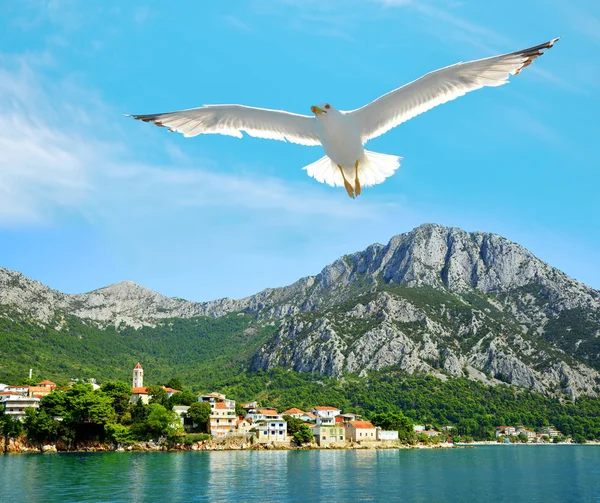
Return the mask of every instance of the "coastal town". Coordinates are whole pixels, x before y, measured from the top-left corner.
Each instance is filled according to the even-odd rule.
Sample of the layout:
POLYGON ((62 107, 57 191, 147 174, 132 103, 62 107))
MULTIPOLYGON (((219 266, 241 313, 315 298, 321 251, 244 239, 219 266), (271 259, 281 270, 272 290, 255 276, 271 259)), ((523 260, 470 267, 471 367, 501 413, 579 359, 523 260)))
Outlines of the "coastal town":
MULTIPOLYGON (((197 402, 210 405, 210 412, 206 425, 206 432, 215 440, 247 440, 252 444, 277 447, 288 447, 299 444, 298 438, 291 435, 289 422, 294 422, 295 428, 304 427, 310 434, 307 439, 316 447, 343 447, 349 445, 368 447, 391 446, 401 443, 398 430, 379 427, 357 414, 326 404, 316 405, 305 411, 295 407, 280 411, 271 407, 263 407, 256 401, 236 405, 235 401, 219 392, 197 395, 197 402)), ((28 409, 38 409, 42 400, 57 389, 57 385, 48 379, 33 385, 14 385, 0 384, 0 407, 4 414, 15 420, 24 421, 28 409)), ((501 425, 496 428, 495 440, 502 443, 546 443, 564 439, 563 434, 552 426, 536 431, 520 426, 501 425)), ((432 425, 416 425, 411 425, 415 441, 441 446, 452 444, 452 425, 440 426, 438 430, 432 425)), ((152 401, 149 387, 144 386, 144 370, 139 362, 133 370, 130 403, 147 405, 152 401)), ((173 428, 183 434, 193 432, 195 426, 188 413, 191 405, 174 405, 172 409, 177 418, 173 428)), ((168 398, 182 391, 166 386, 160 386, 168 398)), ((101 388, 94 378, 87 381, 95 389, 101 388)))

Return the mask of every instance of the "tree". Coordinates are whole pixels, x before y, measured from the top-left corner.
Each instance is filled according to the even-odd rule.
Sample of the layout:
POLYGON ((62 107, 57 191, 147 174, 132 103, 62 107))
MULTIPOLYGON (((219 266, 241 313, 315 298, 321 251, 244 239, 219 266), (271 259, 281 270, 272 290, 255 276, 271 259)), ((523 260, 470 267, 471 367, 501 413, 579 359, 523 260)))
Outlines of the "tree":
POLYGON ((7 450, 10 437, 11 438, 18 438, 23 432, 23 425, 20 420, 14 419, 9 415, 4 414, 0 414, 0 435, 4 436, 5 442, 5 450, 7 450))
POLYGON ((64 391, 55 390, 49 394, 42 397, 40 404, 40 408, 47 412, 50 416, 55 417, 62 417, 66 415, 67 411, 67 396, 64 391))
POLYGON ((167 408, 171 408, 176 405, 181 405, 190 406, 198 401, 197 395, 189 391, 183 391, 178 393, 174 393, 168 400, 167 404, 167 408))
POLYGON ((168 398, 169 398, 167 393, 162 387, 158 386, 147 386, 147 390, 149 397, 149 403, 156 403, 165 406, 167 405, 168 398))
POLYGON ((176 377, 173 377, 167 381, 163 386, 168 387, 176 390, 183 391, 184 387, 183 383, 180 378, 176 377))
POLYGON ((161 437, 170 435, 178 431, 178 417, 176 413, 171 410, 168 410, 163 406, 157 403, 152 403, 147 406, 148 414, 144 421, 134 422, 131 426, 130 431, 135 438, 142 439, 157 439, 161 437))
POLYGON ((526 434, 522 432, 521 431, 518 435, 518 438, 521 443, 526 443, 528 442, 528 438, 526 434))
POLYGON ((211 407, 209 403, 205 402, 196 402, 190 406, 185 416, 192 421, 193 425, 193 431, 200 432, 208 432, 208 422, 210 417, 211 411, 211 407))
POLYGON ((77 384, 65 392, 66 398, 66 411, 64 419, 64 423, 83 423, 101 425, 109 423, 115 423, 117 420, 117 416, 112 406, 112 398, 99 390, 95 391, 91 385, 87 384, 77 384))
POLYGON ((292 436, 297 432, 299 431, 301 426, 303 425, 303 421, 297 418, 287 415, 283 415, 283 419, 287 421, 287 430, 288 436, 292 436))
POLYGON ((237 402, 235 406, 235 410, 236 416, 246 417, 247 411, 238 403, 237 402))
POLYGON ((59 422, 54 420, 46 411, 38 409, 26 408, 25 411, 24 427, 29 440, 41 442, 56 439, 58 434, 59 422))
POLYGON ((387 413, 377 414, 372 417, 371 421, 373 425, 378 426, 385 430, 393 430, 398 431, 399 440, 411 440, 414 436, 413 429, 413 425, 410 419, 401 412, 391 413, 387 413))
POLYGON ((117 415, 120 417, 127 411, 132 394, 131 387, 126 383, 122 381, 108 381, 103 383, 100 389, 104 393, 111 398, 113 407, 117 415))
POLYGON ((38 383, 35 379, 29 378, 23 378, 18 381, 18 385, 30 386, 34 386, 38 384, 38 383))
POLYGON ((293 436, 294 440, 295 440, 296 444, 300 445, 312 442, 314 438, 310 428, 306 424, 302 424, 293 436))
POLYGON ((108 440, 113 441, 119 444, 131 444, 135 442, 131 431, 128 427, 121 424, 106 424, 104 427, 105 433, 108 440))

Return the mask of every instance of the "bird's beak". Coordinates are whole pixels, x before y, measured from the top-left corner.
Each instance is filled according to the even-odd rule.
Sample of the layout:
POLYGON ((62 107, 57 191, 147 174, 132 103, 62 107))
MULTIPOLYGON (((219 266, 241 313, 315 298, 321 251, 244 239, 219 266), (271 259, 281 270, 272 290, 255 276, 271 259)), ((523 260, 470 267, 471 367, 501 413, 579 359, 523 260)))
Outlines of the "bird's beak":
POLYGON ((315 115, 319 115, 323 113, 327 113, 326 111, 316 106, 312 106, 311 109, 311 110, 315 115))

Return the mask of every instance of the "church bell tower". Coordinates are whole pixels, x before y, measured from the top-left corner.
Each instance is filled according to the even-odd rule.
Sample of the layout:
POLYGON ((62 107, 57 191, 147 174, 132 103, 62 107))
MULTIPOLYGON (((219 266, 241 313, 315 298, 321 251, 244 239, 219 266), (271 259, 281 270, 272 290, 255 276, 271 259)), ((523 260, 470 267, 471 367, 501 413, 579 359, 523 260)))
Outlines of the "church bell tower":
POLYGON ((133 382, 132 387, 135 388, 143 387, 143 371, 142 367, 139 362, 138 362, 133 371, 133 382))

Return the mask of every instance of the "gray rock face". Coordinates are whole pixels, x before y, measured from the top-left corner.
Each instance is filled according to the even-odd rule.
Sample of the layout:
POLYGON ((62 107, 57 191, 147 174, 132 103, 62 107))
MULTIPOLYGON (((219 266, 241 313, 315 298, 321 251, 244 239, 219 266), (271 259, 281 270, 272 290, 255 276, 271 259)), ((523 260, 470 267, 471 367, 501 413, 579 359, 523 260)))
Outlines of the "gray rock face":
POLYGON ((265 291, 240 300, 224 299, 201 303, 166 297, 127 280, 86 294, 68 295, 50 289, 15 272, 0 268, 0 306, 8 306, 12 311, 48 324, 59 314, 69 314, 93 321, 99 325, 133 326, 152 325, 164 318, 205 316, 218 317, 234 312, 251 313, 266 324, 277 322, 278 328, 251 361, 253 369, 266 369, 281 366, 330 375, 393 367, 412 372, 428 372, 438 375, 465 376, 490 384, 505 382, 543 392, 596 395, 600 381, 597 339, 600 332, 600 293, 572 279, 536 258, 522 247, 496 235, 427 224, 392 238, 387 245, 373 244, 365 250, 338 259, 315 276, 304 278, 289 286, 265 291))

